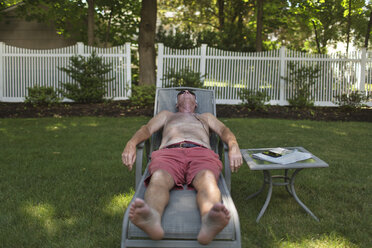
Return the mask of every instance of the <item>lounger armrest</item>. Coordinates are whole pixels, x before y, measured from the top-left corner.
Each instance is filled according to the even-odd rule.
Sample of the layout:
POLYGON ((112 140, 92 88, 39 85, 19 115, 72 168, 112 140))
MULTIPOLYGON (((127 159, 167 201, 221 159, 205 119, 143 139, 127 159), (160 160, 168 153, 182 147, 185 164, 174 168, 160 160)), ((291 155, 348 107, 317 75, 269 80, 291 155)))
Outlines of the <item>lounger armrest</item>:
POLYGON ((138 187, 142 176, 142 169, 144 146, 145 148, 145 142, 141 142, 141 143, 137 145, 136 158, 136 171, 135 173, 136 175, 135 185, 136 191, 138 187))
POLYGON ((223 155, 224 160, 224 175, 228 190, 231 191, 231 171, 229 158, 228 154, 229 150, 228 145, 225 143, 220 139, 219 142, 219 151, 221 159, 223 155))

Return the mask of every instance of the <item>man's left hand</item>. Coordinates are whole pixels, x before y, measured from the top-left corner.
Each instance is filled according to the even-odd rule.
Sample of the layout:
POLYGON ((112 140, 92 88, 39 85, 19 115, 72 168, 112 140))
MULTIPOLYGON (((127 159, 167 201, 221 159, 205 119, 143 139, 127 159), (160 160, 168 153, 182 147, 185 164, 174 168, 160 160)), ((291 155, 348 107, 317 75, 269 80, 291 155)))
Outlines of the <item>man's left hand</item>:
POLYGON ((238 170, 241 166, 243 162, 242 156, 239 148, 238 145, 235 145, 229 149, 229 154, 228 152, 230 163, 230 167, 232 172, 237 172, 238 170))

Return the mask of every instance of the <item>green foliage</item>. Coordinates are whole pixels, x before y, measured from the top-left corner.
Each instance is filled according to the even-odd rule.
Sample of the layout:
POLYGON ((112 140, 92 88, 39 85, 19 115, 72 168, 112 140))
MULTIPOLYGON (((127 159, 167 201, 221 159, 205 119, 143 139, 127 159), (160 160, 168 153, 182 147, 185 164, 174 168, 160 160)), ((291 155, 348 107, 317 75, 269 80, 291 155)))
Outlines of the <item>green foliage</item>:
POLYGON ((169 32, 165 31, 161 25, 156 35, 156 42, 162 43, 165 45, 164 46, 173 48, 178 49, 189 49, 194 48, 196 44, 193 41, 192 36, 192 32, 188 31, 182 31, 176 30, 174 34, 173 29, 169 32))
POLYGON ((287 100, 293 106, 302 108, 305 107, 313 106, 313 99, 311 93, 311 88, 315 85, 317 77, 319 77, 320 69, 318 65, 314 66, 310 65, 300 65, 297 63, 290 62, 289 65, 290 72, 289 73, 289 77, 284 78, 292 89, 295 91, 292 97, 287 100))
POLYGON ((33 87, 29 87, 28 90, 28 95, 25 99, 25 103, 30 103, 34 105, 34 106, 41 105, 48 105, 48 106, 55 103, 58 103, 60 100, 57 93, 54 89, 53 87, 39 86, 35 86, 33 87))
MULTIPOLYGON (((55 0, 51 1, 31 0, 22 0, 23 4, 17 8, 16 12, 19 16, 28 20, 35 20, 50 25, 56 28, 57 32, 65 37, 76 41, 87 42, 87 18, 88 6, 87 1, 75 0, 55 0)), ((137 38, 141 3, 140 1, 124 0, 94 0, 95 18, 95 37, 97 45, 106 46, 115 46, 124 44, 126 42, 135 42, 137 38)))
POLYGON ((336 104, 345 109, 357 109, 362 107, 364 101, 368 101, 370 99, 370 95, 366 95, 364 92, 354 91, 349 94, 347 94, 345 93, 335 97, 336 99, 336 104))
POLYGON ((155 97, 156 87, 155 85, 139 85, 141 86, 136 85, 132 85, 132 93, 130 98, 129 99, 133 105, 143 107, 141 106, 146 106, 153 105, 155 101, 155 97))
POLYGON ((242 100, 242 104, 246 105, 249 108, 253 110, 264 109, 265 107, 265 102, 269 101, 271 99, 270 98, 266 91, 255 91, 248 89, 241 89, 238 94, 239 94, 239 98, 242 100))
POLYGON ((188 87, 201 88, 205 88, 204 86, 204 82, 203 78, 206 76, 201 76, 200 72, 194 72, 191 68, 187 67, 185 67, 178 71, 176 71, 172 68, 168 69, 167 73, 164 76, 163 80, 165 80, 169 81, 169 84, 165 85, 165 87, 188 87))
POLYGON ((251 52, 255 51, 255 38, 254 33, 250 29, 246 28, 239 28, 234 25, 226 25, 224 32, 219 32, 204 30, 197 34, 197 45, 203 44, 207 44, 209 46, 224 50, 243 52, 251 52))
POLYGON ((84 103, 103 102, 106 92, 107 84, 116 78, 106 78, 105 75, 111 71, 111 64, 105 64, 102 58, 98 56, 93 52, 90 57, 86 58, 80 55, 77 55, 70 58, 70 65, 66 68, 59 68, 68 74, 76 83, 62 83, 64 90, 61 92, 63 96, 78 102, 84 103))

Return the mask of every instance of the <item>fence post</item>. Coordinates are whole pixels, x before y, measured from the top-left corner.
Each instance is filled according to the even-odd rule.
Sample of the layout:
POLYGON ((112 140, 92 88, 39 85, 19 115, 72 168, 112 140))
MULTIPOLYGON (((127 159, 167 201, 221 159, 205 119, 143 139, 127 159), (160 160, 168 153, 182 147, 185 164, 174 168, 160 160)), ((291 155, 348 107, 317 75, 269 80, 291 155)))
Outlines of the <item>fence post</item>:
POLYGON ((200 74, 204 79, 205 80, 205 74, 206 58, 207 44, 202 44, 201 47, 201 52, 200 69, 200 74))
POLYGON ((84 44, 81 42, 77 42, 77 53, 78 55, 82 55, 83 57, 84 53, 84 44))
POLYGON ((164 48, 164 44, 162 43, 158 43, 158 48, 157 65, 157 69, 156 86, 157 88, 161 88, 162 86, 161 78, 162 76, 163 70, 163 66, 164 48))
POLYGON ((280 85, 279 105, 284 105, 286 104, 285 93, 285 79, 284 81, 286 66, 286 47, 284 46, 283 45, 280 49, 279 56, 280 54, 280 85))
POLYGON ((2 101, 4 97, 4 77, 5 71, 3 67, 4 66, 3 61, 3 53, 4 49, 3 49, 5 44, 2 42, 0 42, 0 101, 2 101))
POLYGON ((132 43, 129 42, 125 43, 125 47, 126 63, 126 69, 127 78, 127 82, 124 82, 124 89, 128 88, 129 89, 127 93, 126 94, 127 97, 131 96, 131 61, 131 44, 132 43))
POLYGON ((359 91, 364 92, 365 92, 365 82, 366 64, 366 48, 362 48, 361 58, 360 69, 360 75, 359 82, 358 87, 359 85, 359 91))

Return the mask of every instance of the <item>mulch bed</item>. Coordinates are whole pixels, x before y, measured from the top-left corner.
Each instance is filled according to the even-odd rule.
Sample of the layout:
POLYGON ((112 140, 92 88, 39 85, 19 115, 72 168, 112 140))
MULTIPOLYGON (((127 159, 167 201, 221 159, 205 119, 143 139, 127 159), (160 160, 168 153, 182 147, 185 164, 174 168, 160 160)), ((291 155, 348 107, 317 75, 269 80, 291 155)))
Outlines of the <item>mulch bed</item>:
MULTIPOLYGON (((137 116, 153 116, 153 106, 140 107, 131 105, 130 101, 115 101, 113 102, 90 104, 66 103, 61 103, 50 106, 33 106, 29 104, 21 103, 12 103, 0 102, 0 118, 27 118, 50 117, 85 116, 107 116, 114 117, 137 116)), ((269 106, 264 110, 251 110, 245 106, 241 105, 217 105, 217 116, 221 118, 271 118, 294 119, 303 119, 329 121, 357 121, 372 122, 372 108, 366 108, 355 110, 347 110, 336 107, 315 107, 304 109, 300 109, 289 106, 269 106)))

